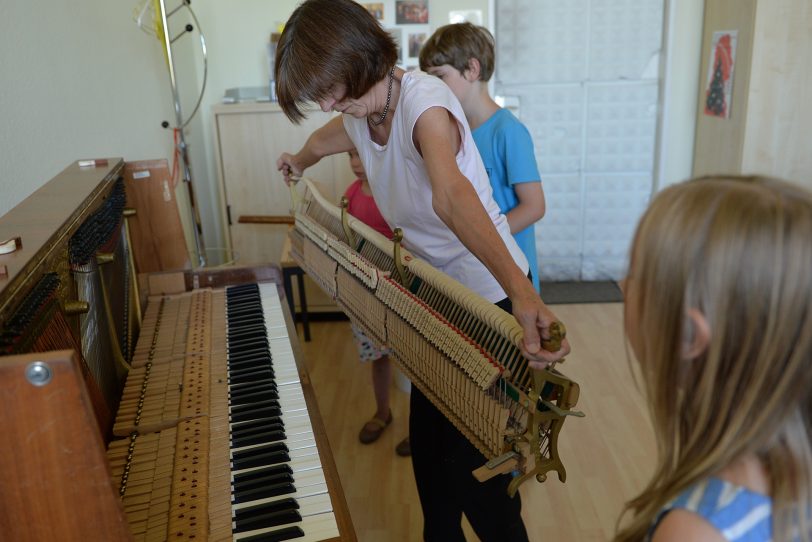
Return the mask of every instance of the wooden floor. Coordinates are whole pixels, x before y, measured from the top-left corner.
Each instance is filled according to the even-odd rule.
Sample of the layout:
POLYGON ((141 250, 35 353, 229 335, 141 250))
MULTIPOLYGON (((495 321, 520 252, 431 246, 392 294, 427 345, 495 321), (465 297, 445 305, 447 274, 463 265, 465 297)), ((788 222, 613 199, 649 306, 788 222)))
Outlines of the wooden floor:
MULTIPOLYGON (((563 427, 559 447, 567 472, 567 481, 562 485, 554 474, 543 485, 531 480, 522 486, 523 513, 531 541, 580 542, 609 540, 613 534, 616 520, 624 502, 641 490, 653 467, 654 445, 650 427, 640 393, 633 380, 622 334, 622 304, 553 305, 554 312, 567 326, 572 352, 560 370, 581 385, 581 399, 577 407, 586 413, 586 418, 570 418, 563 427)), ((395 445, 408 433, 408 395, 393 384, 393 422, 376 443, 363 446, 356 437, 361 426, 374 412, 374 400, 370 380, 370 367, 358 361, 348 322, 311 323, 312 341, 304 343, 300 328, 299 335, 359 542, 405 542, 422 540, 422 516, 409 459, 398 457, 394 452, 395 445)), ((478 540, 466 525, 468 541, 478 540)))

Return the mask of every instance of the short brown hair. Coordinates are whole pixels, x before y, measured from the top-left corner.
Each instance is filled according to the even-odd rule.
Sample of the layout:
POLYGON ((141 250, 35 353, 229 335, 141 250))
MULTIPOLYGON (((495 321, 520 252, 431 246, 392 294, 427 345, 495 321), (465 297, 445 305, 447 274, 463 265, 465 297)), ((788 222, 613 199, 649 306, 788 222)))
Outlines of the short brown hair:
POLYGON ((302 107, 305 103, 324 98, 335 84, 342 84, 346 86, 347 97, 354 99, 361 97, 376 83, 384 78, 397 61, 397 47, 392 37, 365 8, 351 0, 306 0, 293 13, 287 22, 277 45, 274 74, 278 101, 283 111, 290 120, 297 123, 305 117, 302 107))
POLYGON ((486 28, 467 22, 446 25, 438 28, 422 47, 419 57, 420 68, 424 71, 431 67, 450 65, 462 73, 467 69, 471 58, 476 58, 480 64, 480 81, 487 81, 491 78, 494 68, 494 38, 486 28))

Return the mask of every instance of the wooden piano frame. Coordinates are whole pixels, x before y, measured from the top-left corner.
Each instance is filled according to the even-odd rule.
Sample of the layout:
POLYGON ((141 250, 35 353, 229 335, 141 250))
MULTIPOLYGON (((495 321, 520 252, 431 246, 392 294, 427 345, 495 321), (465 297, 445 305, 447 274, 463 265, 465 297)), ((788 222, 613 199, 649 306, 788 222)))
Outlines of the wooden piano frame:
MULTIPOLYGON (((105 450, 113 415, 98 408, 99 399, 79 353, 69 350, 0 356, 0 430, 6 440, 0 448, 0 538, 10 540, 113 541, 133 539, 119 498, 113 484, 105 450)), ((99 206, 124 168, 124 161, 114 157, 98 168, 80 168, 76 162, 0 219, 0 240, 21 237, 22 247, 9 254, 0 255, 0 265, 6 273, 0 274, 0 331, 29 286, 47 272, 67 273, 63 263, 66 243, 89 211, 99 206)), ((340 536, 337 540, 356 540, 347 505, 287 304, 281 303, 340 536)), ((241 283, 273 281, 283 301, 282 271, 276 266, 189 270, 146 275, 142 295, 179 293, 199 288, 217 288, 241 283)))

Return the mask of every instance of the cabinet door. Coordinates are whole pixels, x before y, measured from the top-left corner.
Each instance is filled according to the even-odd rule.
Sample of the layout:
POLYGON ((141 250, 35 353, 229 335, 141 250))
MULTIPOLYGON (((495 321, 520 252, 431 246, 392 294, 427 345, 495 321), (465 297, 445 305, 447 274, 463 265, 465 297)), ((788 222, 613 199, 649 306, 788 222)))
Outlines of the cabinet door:
MULTIPOLYGON (((294 152, 300 149, 310 134, 330 119, 333 115, 314 110, 300 125, 293 125, 280 110, 271 111, 219 114, 217 120, 226 201, 229 206, 231 224, 229 230, 235 258, 239 264, 271 262, 278 263, 288 225, 254 224, 240 224, 240 216, 290 216, 291 195, 276 167, 276 161, 281 152, 294 152)), ((327 195, 335 201, 347 186, 350 173, 347 156, 337 155, 321 161, 307 170, 306 175, 322 182, 327 188, 327 195)))

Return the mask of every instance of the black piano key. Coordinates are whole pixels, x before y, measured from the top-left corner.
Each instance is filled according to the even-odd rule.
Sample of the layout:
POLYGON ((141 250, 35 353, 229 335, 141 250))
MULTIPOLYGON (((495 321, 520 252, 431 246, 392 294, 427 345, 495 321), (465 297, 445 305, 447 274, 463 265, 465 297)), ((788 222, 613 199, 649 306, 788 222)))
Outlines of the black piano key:
MULTIPOLYGON (((229 375, 237 375, 254 371, 273 371, 273 365, 266 361, 262 363, 241 363, 235 366, 229 366, 228 371, 229 375)), ((272 374, 270 378, 274 378, 272 374)))
POLYGON ((264 317, 264 312, 261 305, 261 301, 257 300, 247 300, 239 303, 234 303, 227 306, 226 317, 229 324, 239 321, 250 320, 262 320, 264 317))
POLYGON ((229 388, 231 394, 248 393, 262 389, 265 389, 269 391, 277 391, 277 386, 274 380, 270 379, 262 381, 255 381, 232 385, 229 388))
POLYGON ((293 471, 290 465, 284 463, 260 468, 248 472, 238 473, 233 476, 233 483, 238 484, 260 479, 266 476, 281 475, 292 475, 293 471))
POLYGON ((243 312, 227 315, 226 320, 228 325, 227 329, 231 330, 240 328, 244 326, 252 326, 256 324, 264 323, 264 317, 261 312, 251 311, 253 312, 243 313, 243 312))
POLYGON ((244 284, 240 284, 228 286, 226 289, 226 293, 228 297, 234 296, 250 291, 259 293, 259 287, 257 283, 246 283, 244 284))
POLYGON ((230 404, 233 406, 257 402, 270 399, 279 399, 278 393, 275 388, 269 388, 267 389, 260 389, 252 392, 246 391, 245 392, 239 391, 230 394, 230 404))
POLYGON ((251 471, 252 477, 234 481, 231 491, 232 495, 231 500, 232 504, 236 504, 286 495, 296 492, 294 484, 293 475, 290 470, 278 469, 273 470, 265 469, 258 469, 255 471, 251 471))
POLYGON ((234 372, 230 372, 228 376, 229 383, 233 384, 237 383, 248 382, 266 378, 274 378, 274 372, 269 368, 261 368, 259 369, 251 369, 241 370, 234 372))
POLYGON ((287 446, 281 442, 276 442, 267 445, 263 445, 233 453, 231 462, 232 466, 232 470, 240 470, 248 468, 265 466, 288 462, 290 461, 287 446))
POLYGON ((271 429, 276 430, 284 430, 285 425, 281 417, 275 416, 277 417, 261 418, 233 425, 231 430, 233 435, 243 436, 249 433, 271 429))
POLYGON ((263 337, 261 338, 256 338, 246 341, 240 342, 235 345, 229 344, 227 347, 227 352, 237 354, 248 351, 254 348, 261 347, 269 350, 269 343, 267 337, 263 337))
POLYGON ((230 422, 233 424, 263 418, 267 418, 277 416, 281 416, 282 411, 278 401, 272 400, 249 405, 241 405, 232 409, 230 413, 230 422))
POLYGON ((227 309, 227 316, 229 322, 246 317, 250 317, 256 319, 260 319, 264 318, 262 305, 260 300, 256 300, 255 302, 241 304, 238 306, 232 306, 227 309))
POLYGON ((259 314, 249 313, 247 314, 233 314, 226 317, 227 325, 227 332, 232 332, 243 327, 250 327, 261 324, 265 325, 264 318, 261 313, 259 314))
POLYGON ((285 435, 284 431, 278 430, 267 430, 269 431, 255 432, 244 436, 234 437, 232 434, 231 444, 231 448, 240 448, 245 446, 284 441, 285 439, 285 435))
POLYGON ((273 365, 271 355, 268 353, 261 353, 250 356, 246 356, 240 359, 230 360, 228 364, 230 370, 238 370, 253 367, 272 367, 273 365))
POLYGON ((295 493, 296 489, 291 481, 273 484, 264 484, 253 488, 242 490, 235 494, 231 504, 238 504, 248 502, 295 493))
POLYGON ((236 533, 259 529, 267 528, 290 523, 302 522, 302 519, 298 511, 299 505, 294 499, 290 498, 280 500, 239 509, 234 511, 233 520, 235 526, 233 530, 236 533))
POLYGON ((304 531, 299 526, 290 526, 282 529, 250 536, 240 539, 244 542, 281 542, 292 539, 304 537, 305 535, 304 531))
POLYGON ((234 351, 228 358, 228 362, 229 364, 237 362, 250 361, 259 358, 270 358, 271 356, 269 348, 260 347, 251 350, 238 353, 234 351))
POLYGON ((246 326, 241 326, 229 329, 227 336, 229 342, 257 336, 267 336, 267 329, 264 323, 257 323, 246 326))

